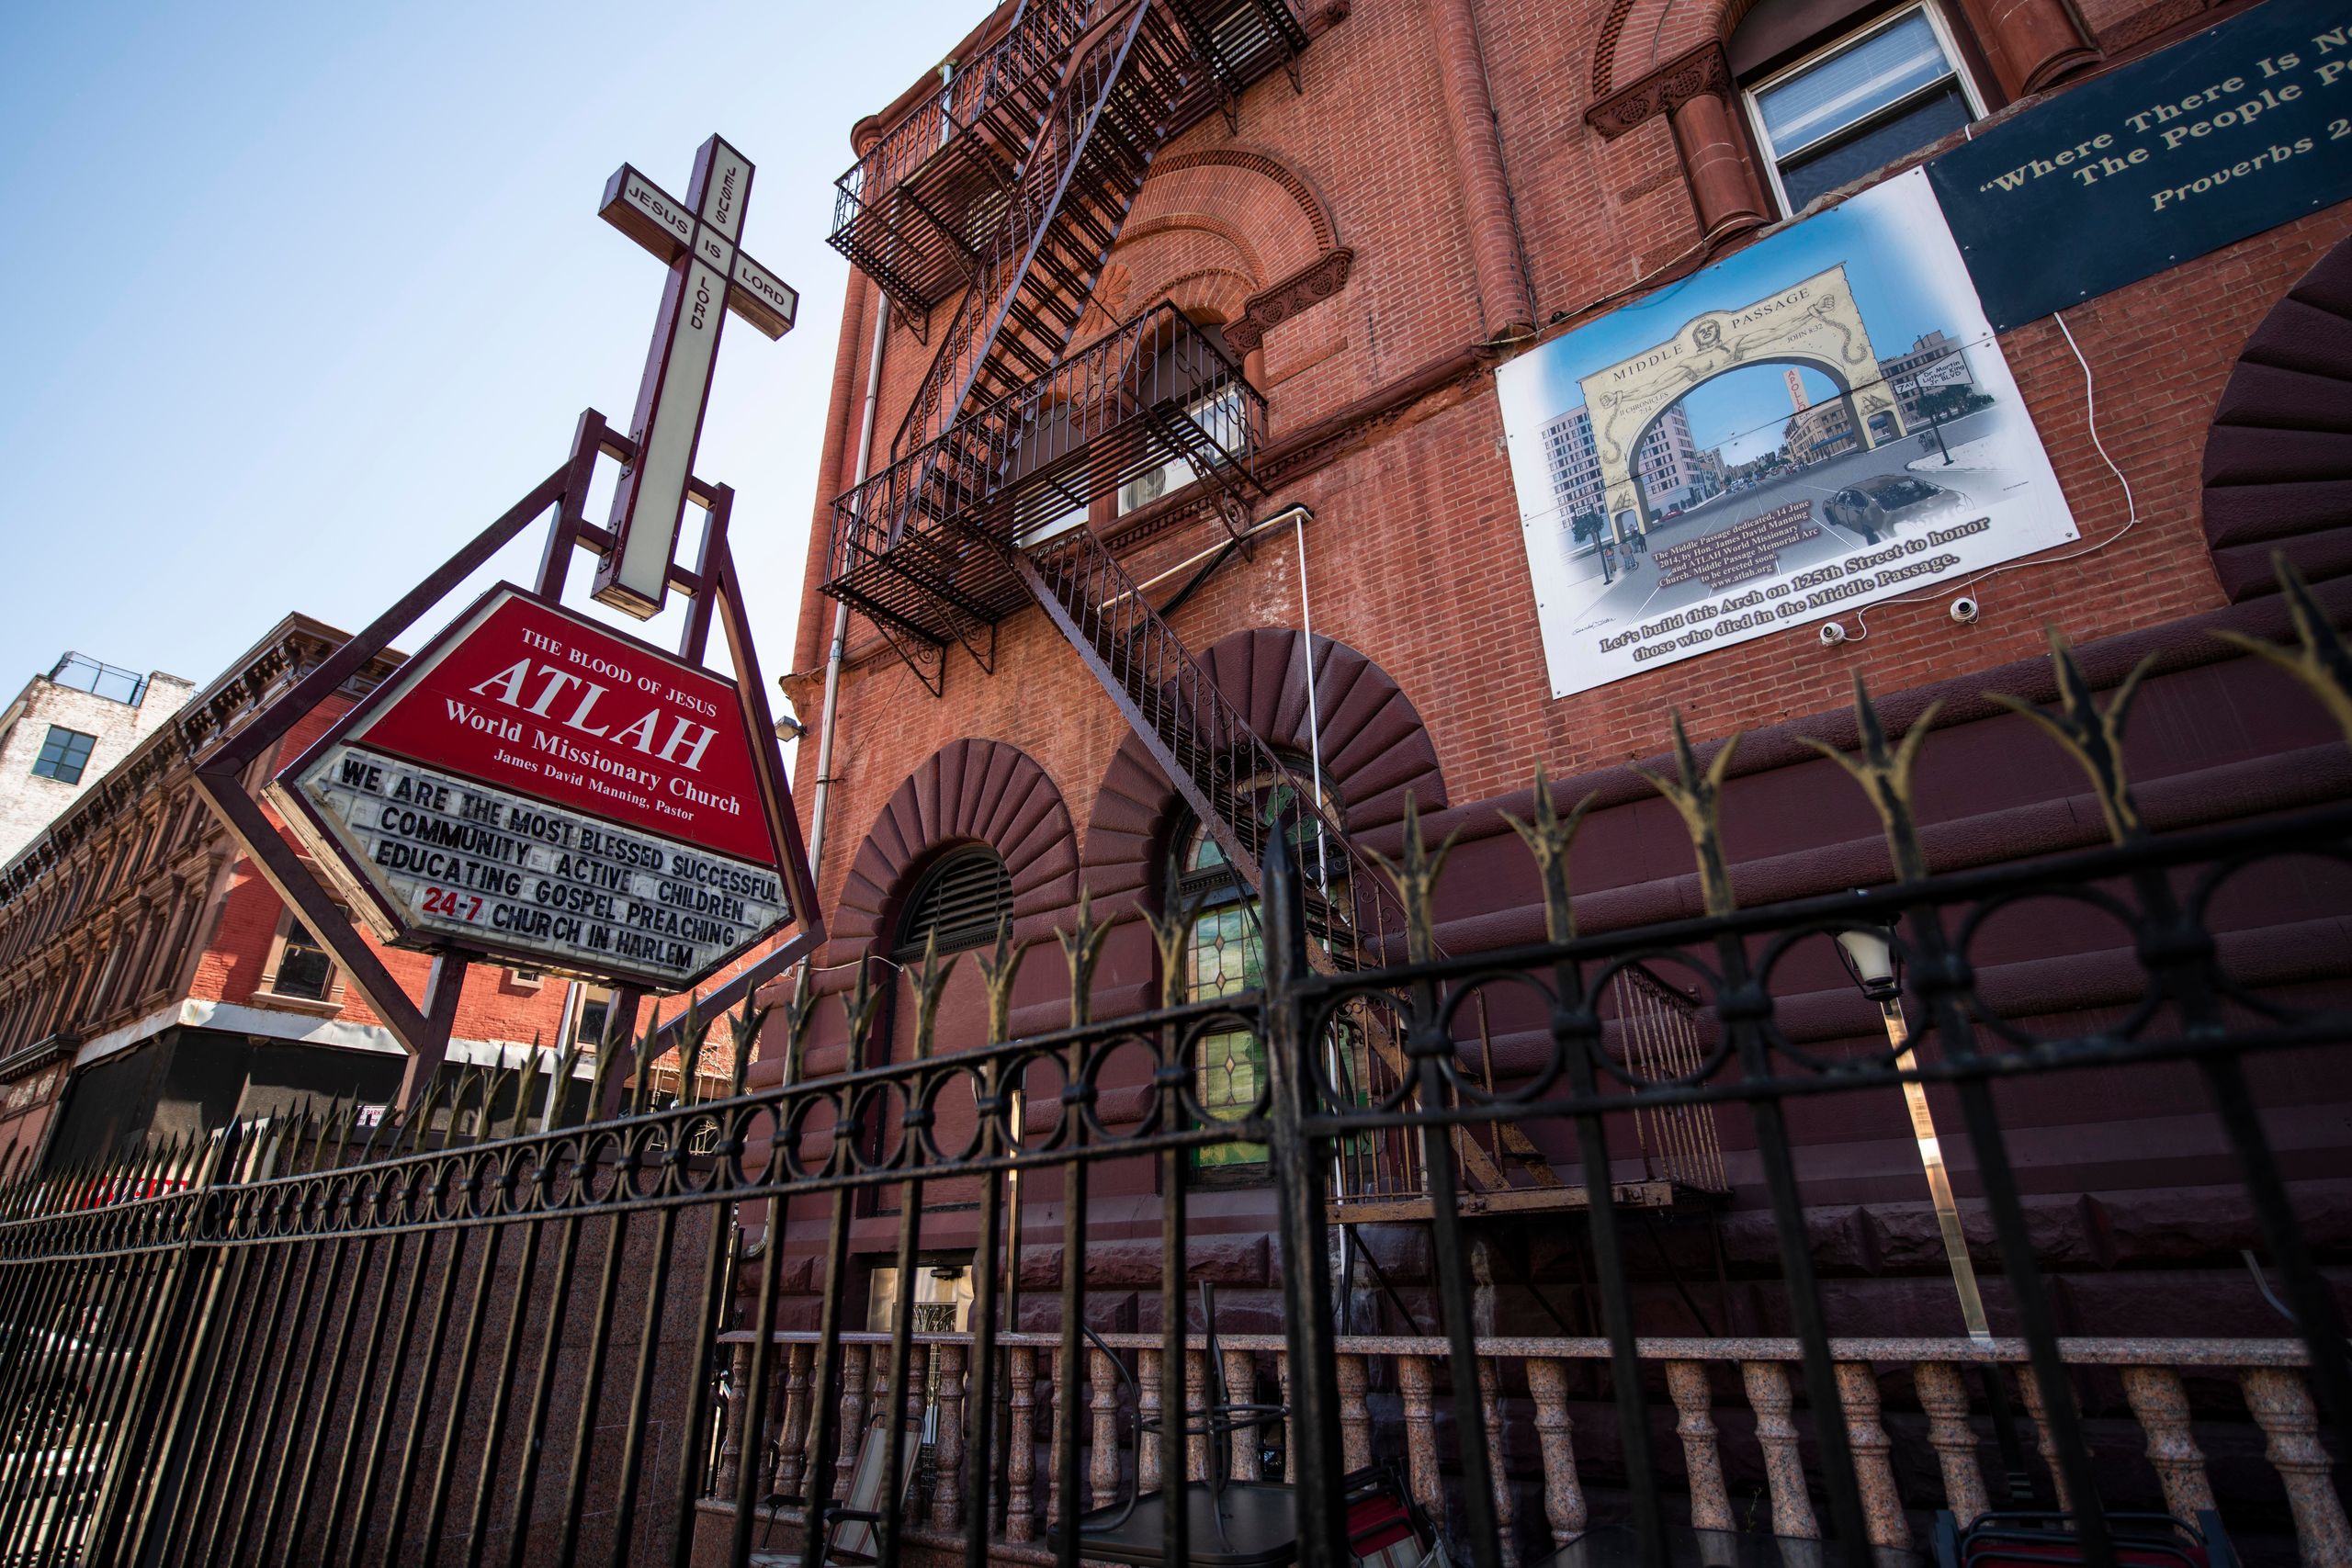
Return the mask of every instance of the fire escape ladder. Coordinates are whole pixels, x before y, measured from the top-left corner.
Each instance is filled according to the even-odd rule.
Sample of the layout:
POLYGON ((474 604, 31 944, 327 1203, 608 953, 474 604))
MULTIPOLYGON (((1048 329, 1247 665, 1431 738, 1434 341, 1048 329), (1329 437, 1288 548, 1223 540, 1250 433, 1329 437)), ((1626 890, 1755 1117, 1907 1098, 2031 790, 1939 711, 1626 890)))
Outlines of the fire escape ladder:
MULTIPOLYGON (((1258 890, 1270 825, 1256 805, 1270 780, 1287 791, 1343 864, 1323 886, 1344 880, 1345 892, 1331 897, 1312 883, 1306 891, 1310 964, 1321 974, 1339 975, 1394 957, 1404 946, 1404 913, 1394 893, 1314 792, 1256 732, 1188 652, 1109 550, 1090 530, 1080 526, 1031 549, 1016 551, 1012 565, 1034 597, 1075 649, 1247 886, 1258 890)), ((1548 1162, 1515 1124, 1497 1122, 1492 1152, 1468 1131, 1457 1128, 1453 1142, 1468 1185, 1479 1195, 1506 1191, 1514 1185, 1501 1167, 1506 1159, 1525 1173, 1527 1187, 1561 1188, 1548 1162)), ((1374 1093, 1410 1081, 1411 1070, 1384 1009, 1357 1004, 1345 1015, 1385 1080, 1374 1093)))
POLYGON ((1081 51, 1057 93, 1009 196, 1004 215, 893 441, 892 457, 902 457, 944 435, 957 420, 1047 374, 1061 361, 1183 91, 1190 63, 1185 45, 1156 4, 1144 0, 1120 27, 1081 51))

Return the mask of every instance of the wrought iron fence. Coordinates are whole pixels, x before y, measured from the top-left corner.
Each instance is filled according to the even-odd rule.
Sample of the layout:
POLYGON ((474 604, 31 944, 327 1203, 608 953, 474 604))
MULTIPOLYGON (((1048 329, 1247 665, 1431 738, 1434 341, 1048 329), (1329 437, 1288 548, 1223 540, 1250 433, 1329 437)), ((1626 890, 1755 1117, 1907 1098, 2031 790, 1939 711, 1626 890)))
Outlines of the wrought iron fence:
MULTIPOLYGON (((1980 1359, 2015 1361, 2084 1560, 2115 1560, 2095 1465, 2023 1201, 1994 1087, 2165 1060, 2195 1065, 2304 1343, 2247 1351, 2248 1389, 2279 1400, 2278 1368, 2306 1359, 2331 1434, 2352 1438, 2352 1373, 2335 1296, 2315 1265, 2246 1077, 2250 1056, 2348 1042, 2340 954, 2282 969, 2233 941, 2246 892, 2291 866, 2338 907, 2352 884, 2352 806, 2164 837, 2145 830, 2120 759, 2132 682, 2102 709, 2061 647, 2058 710, 2034 715, 2086 767, 2116 841, 2035 863, 1930 875, 1909 804, 1927 720, 1895 741, 1858 689, 1855 750, 1836 754, 1883 814, 1894 881, 1860 895, 1738 908, 1719 833, 1729 744, 1703 763, 1676 730, 1676 773, 1653 781, 1690 827, 1705 912, 1634 929, 1580 933, 1567 874, 1584 806, 1560 811, 1544 787, 1521 832, 1544 885, 1551 940, 1510 952, 1434 957, 1432 896, 1446 857, 1410 818, 1394 875, 1415 943, 1411 962, 1377 971, 1318 974, 1307 962, 1307 908, 1284 834, 1266 844, 1266 984, 1256 993, 1097 1021, 1089 1009, 1106 927, 1085 901, 1060 942, 1074 1001, 1068 1029, 1008 1040, 1012 987, 1026 954, 1006 933, 980 957, 994 1044, 932 1055, 951 963, 928 954, 905 978, 915 1016, 906 1059, 877 1060, 882 997, 866 970, 844 999, 852 1056, 842 1072, 803 1074, 816 998, 729 1018, 735 1078, 763 1022, 786 1063, 778 1088, 562 1125, 575 1060, 547 1064, 509 1097, 484 1077, 373 1129, 345 1113, 243 1125, 102 1168, 20 1176, 0 1191, 0 1557, 12 1563, 673 1562, 733 1562, 781 1538, 820 1560, 851 1537, 892 1564, 943 1522, 977 1566, 1026 1506, 1035 1383, 1054 1386, 1047 1486, 1060 1499, 1059 1562, 1086 1556, 1081 1486, 1197 1474, 1203 1463, 1283 1480, 1303 1562, 1346 1564, 1342 1472, 1364 1452, 1363 1361, 1378 1344, 1339 1335, 1325 1190, 1335 1146, 1374 1129, 1419 1138, 1430 1182, 1438 1337, 1397 1342, 1409 1437, 1451 1382, 1455 1549, 1485 1568, 1511 1558, 1513 1509, 1487 1440, 1504 1360, 1521 1356, 1539 1405, 1561 1387, 1558 1361, 1480 1332, 1451 1134, 1502 1118, 1562 1133, 1555 1160, 1585 1185, 1601 1337, 1575 1352, 1604 1367, 1636 1557, 1666 1562, 1666 1477, 1653 1446, 1645 1365, 1666 1356, 1676 1408, 1704 1411, 1706 1342, 1645 1340, 1610 1182, 1609 1119, 1736 1106, 1754 1134, 1754 1170, 1775 1221, 1789 1335, 1725 1353, 1794 1369, 1747 1376, 1764 1440, 1784 1463, 1773 1518, 1801 1531, 1792 1407, 1810 1424, 1826 1553, 1867 1564, 1889 1504, 1867 1345, 1831 1339, 1808 1237, 1790 1102, 1926 1082, 1951 1086, 1993 1232, 2016 1333, 1980 1359), (1267 1146, 1283 1308, 1278 1403, 1173 1375, 1204 1355, 1191 1282, 1190 1153, 1235 1141, 1267 1146), (1006 1268, 1008 1186, 1057 1182, 1060 1213, 1084 1221, 1097 1174, 1123 1160, 1157 1168, 1159 1280, 1137 1333, 1090 1337, 1090 1269, 1062 1256, 1055 1300, 1013 1315, 1023 1270, 1006 1268), (2114 929, 2127 971, 2105 995, 2020 1010, 1981 983, 1981 955, 2016 909, 2052 899, 2114 929), (1854 1049, 1792 1003, 1808 953, 1890 919, 1906 967, 1911 1051, 1854 1049), (906 1284, 939 1234, 943 1193, 971 1201, 969 1336, 944 1348, 906 1284), (1365 1104, 1316 1043, 1349 1008, 1389 1015, 1412 1073, 1365 1104), (1262 1043, 1270 1071, 1244 1114, 1212 1112, 1194 1084, 1195 1045, 1242 1032, 1262 1043), (852 1224, 894 1213, 896 1294, 887 1339, 861 1339, 852 1224), (1464 1058, 1486 999, 1544 1042, 1532 1068, 1491 1080, 1464 1058), (1129 1353, 1157 1349, 1149 1419, 1085 1425, 1129 1353), (1637 1051, 1622 1039, 1625 978, 1682 996, 1688 1016, 1637 1051), (815 1335, 775 1334, 788 1259, 814 1247, 815 1335), (918 1446, 930 1449, 933 1494, 924 1520, 859 1479, 909 1475, 918 1446), (929 1430, 889 1416, 935 1393, 929 1430)), ((2269 651, 2352 723, 2351 661, 2298 591, 2302 649, 2269 651)), ((1189 1561, 1189 1511, 1166 1510, 1161 1561, 1189 1561)), ((1950 1418, 1949 1357, 1882 1347, 1921 1360, 1950 1418)), ((707 1025, 695 1024, 678 1081, 696 1084, 707 1025)), ((1435 1438, 1414 1452, 1416 1484, 1436 1485, 1435 1438)))

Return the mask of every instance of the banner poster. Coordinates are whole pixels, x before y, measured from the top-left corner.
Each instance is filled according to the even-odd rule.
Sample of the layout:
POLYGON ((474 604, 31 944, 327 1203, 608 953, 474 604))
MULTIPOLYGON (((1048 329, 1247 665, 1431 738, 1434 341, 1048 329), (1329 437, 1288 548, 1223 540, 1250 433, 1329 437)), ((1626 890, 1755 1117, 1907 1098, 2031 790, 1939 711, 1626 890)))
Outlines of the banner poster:
POLYGON ((2352 19, 2338 8, 2274 0, 2144 59, 2107 73, 1978 133, 1925 166, 1993 323, 1999 332, 2134 282, 2352 196, 2352 19))
POLYGON ((1662 665, 1886 601, 1962 585, 1983 569, 2078 538, 2078 531, 1924 173, 1916 169, 1503 366, 1497 381, 1553 694, 1565 697, 1662 665))

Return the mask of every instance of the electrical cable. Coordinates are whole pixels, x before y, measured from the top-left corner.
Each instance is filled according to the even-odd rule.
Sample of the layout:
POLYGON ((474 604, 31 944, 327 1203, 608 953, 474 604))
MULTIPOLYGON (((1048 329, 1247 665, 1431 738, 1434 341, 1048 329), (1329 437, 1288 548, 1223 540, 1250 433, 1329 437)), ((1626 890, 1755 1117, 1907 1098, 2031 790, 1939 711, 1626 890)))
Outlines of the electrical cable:
MULTIPOLYGON (((2105 447, 2097 424, 2095 376, 2065 321, 2062 310, 2052 316, 2083 372, 2086 383, 2086 423, 2094 449, 2116 478, 2126 502, 2127 518, 2123 525, 2104 539, 2064 555, 2014 562, 1994 567, 1973 577, 1960 590, 1961 595, 1972 594, 1979 581, 2006 572, 2057 564, 2080 558, 2106 548, 2132 529, 2138 522, 2135 499, 2127 476, 2105 447)), ((1869 608, 1885 608, 1899 604, 1928 602, 1944 597, 1943 588, 1928 593, 1879 602, 1869 608)), ((1855 622, 1863 629, 1845 640, 1864 641, 1869 635, 1861 606, 1854 610, 1855 622)))

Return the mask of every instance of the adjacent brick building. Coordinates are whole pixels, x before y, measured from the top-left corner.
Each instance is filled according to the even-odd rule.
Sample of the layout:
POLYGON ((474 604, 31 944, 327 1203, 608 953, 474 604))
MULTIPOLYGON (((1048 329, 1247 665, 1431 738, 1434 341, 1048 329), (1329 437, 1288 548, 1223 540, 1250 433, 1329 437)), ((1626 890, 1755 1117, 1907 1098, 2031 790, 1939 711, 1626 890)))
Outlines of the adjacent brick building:
MULTIPOLYGON (((62 1164, 107 1157, 141 1138, 210 1132, 235 1117, 391 1100, 401 1083, 406 1054, 235 844, 194 788, 192 765, 345 640, 341 633, 300 615, 287 616, 217 679, 134 743, 94 762, 81 797, 0 869, 0 1159, 62 1164)), ((588 998, 585 987, 510 969, 480 965, 469 972, 454 1025, 450 1064, 520 1066, 529 1047, 564 1044, 588 998)), ((302 723, 252 775, 256 786, 400 662, 387 654, 302 723)), ((411 996, 422 996, 432 959, 417 953, 383 952, 386 966, 411 996)))

